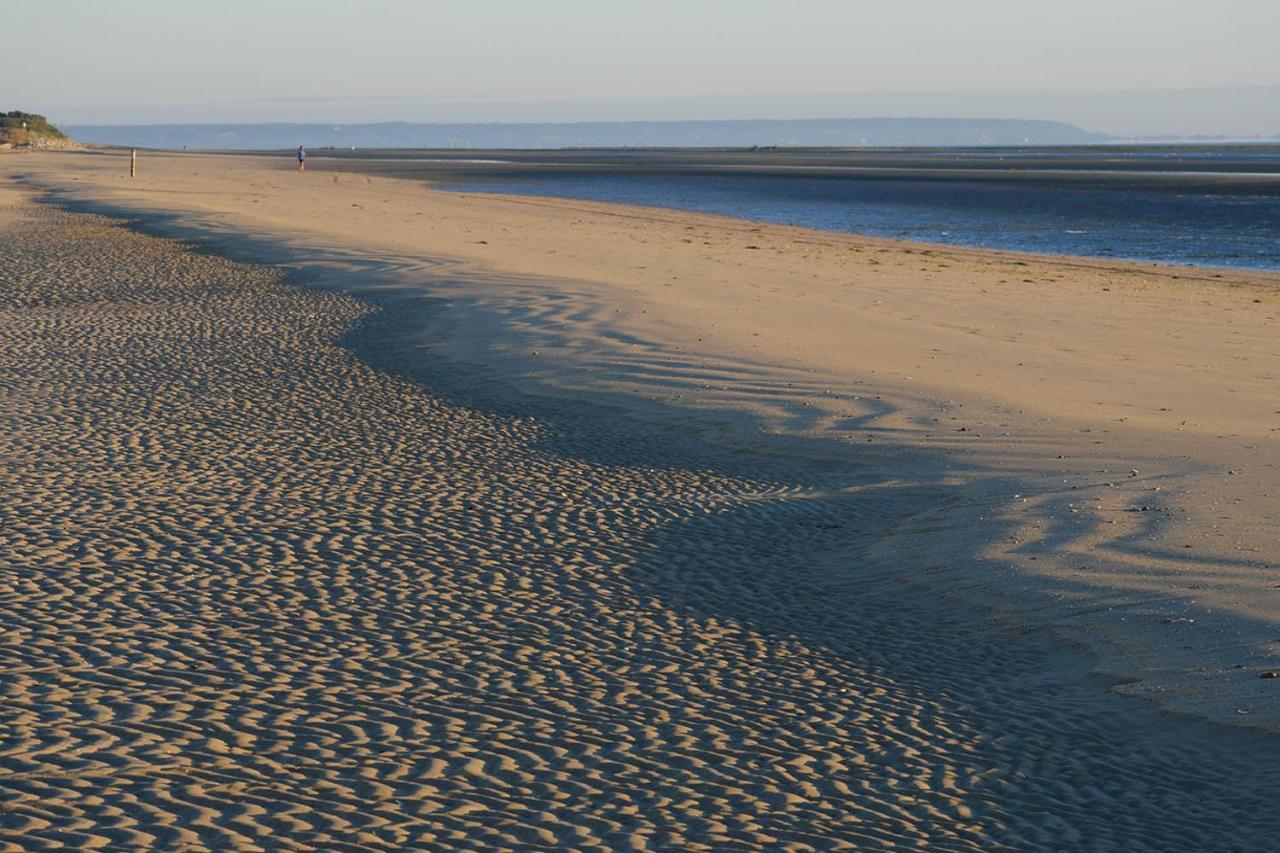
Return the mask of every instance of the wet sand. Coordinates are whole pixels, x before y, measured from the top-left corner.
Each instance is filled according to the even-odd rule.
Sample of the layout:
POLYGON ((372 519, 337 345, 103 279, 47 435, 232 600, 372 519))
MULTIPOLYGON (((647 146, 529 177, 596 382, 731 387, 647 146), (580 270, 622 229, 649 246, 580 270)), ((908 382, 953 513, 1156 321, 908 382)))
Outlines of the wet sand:
MULTIPOLYGON (((1221 601, 1263 587, 1266 566, 1221 560, 1207 540, 1171 568, 1143 537, 1163 533, 1134 504, 1175 485, 1190 508, 1208 507, 1203 471, 1168 461, 1169 443, 1133 478, 1119 461, 1154 434, 1163 413, 1141 411, 1083 464, 1055 458, 1099 440, 1049 423, 1043 408, 1073 401, 1069 370, 1032 419, 973 393, 928 426, 922 395, 897 377, 839 377, 821 361, 735 351, 702 317, 724 317, 743 304, 704 305, 686 290, 674 315, 650 292, 625 298, 587 278, 512 271, 534 256, 600 248, 598 221, 581 240, 539 245, 535 224, 504 257, 460 260, 364 238, 361 207, 437 202, 406 182, 340 188, 347 221, 269 186, 240 203, 278 205, 255 220, 225 203, 226 184, 182 188, 184 167, 224 169, 219 158, 171 158, 177 168, 138 189, 113 186, 98 156, 4 162, 24 188, 3 193, 4 415, 5 700, 2 833, 26 846, 238 846, 707 847, 854 846, 1264 849, 1277 829, 1274 737, 1172 715, 1117 693, 1094 671, 1101 661, 1056 641, 1113 630, 1113 666, 1158 659, 1129 690, 1215 717, 1225 697, 1267 722, 1257 669, 1192 673, 1219 645, 1174 651, 1171 632, 1270 630, 1267 600, 1195 623, 1175 584, 1208 577, 1221 601), (36 205, 32 187, 95 182, 63 201, 169 211, 142 223, 152 232, 180 231, 237 256, 274 255, 294 277, 128 231, 119 223, 36 205), (1094 566, 1088 584, 1054 574, 1084 552, 1094 566), (362 237, 323 242, 314 226, 362 237), (1007 607, 993 616, 977 607, 1004 596, 1007 607), (1104 452, 1114 486, 1095 481, 1104 452), (689 351, 691 328, 712 339, 689 351)), ((678 230, 720 223, 658 216, 655 225, 617 227, 663 257, 678 230)), ((440 201, 432 215, 475 228, 491 201, 440 201)), ((1245 409, 1218 407, 1218 421, 1253 427, 1247 403, 1268 384, 1241 382, 1245 409)), ((1200 421, 1181 445, 1202 454, 1264 437, 1211 441, 1200 421)), ((1078 278, 1144 294, 1122 271, 1085 267, 1078 278)), ((1195 296, 1233 306, 1237 288, 1205 282, 1195 296)), ((923 263, 916 249, 887 248, 881 266, 923 263)), ((744 232, 772 255, 781 231, 744 232)), ((614 265, 638 251, 622 237, 611 246, 614 265)), ((796 346, 781 316, 770 347, 796 346)), ((884 346, 910 324, 867 333, 884 346)), ((1241 465, 1241 488, 1270 488, 1241 465)), ((937 290, 913 293, 923 312, 937 290)), ((420 242, 453 238, 425 228, 420 242)))
MULTIPOLYGON (((1221 191, 1273 188, 1280 176, 1275 159, 1280 145, 1215 145, 1031 147, 816 149, 610 149, 510 150, 320 149, 311 153, 323 170, 446 182, 481 182, 539 174, 725 175, 834 177, 854 173, 870 178, 933 180, 1069 181, 1078 186, 1142 187, 1160 185, 1191 188, 1212 185, 1221 191), (1212 170, 1207 169, 1205 155, 1212 155, 1212 170)), ((247 156, 279 156, 278 152, 255 152, 247 156)))

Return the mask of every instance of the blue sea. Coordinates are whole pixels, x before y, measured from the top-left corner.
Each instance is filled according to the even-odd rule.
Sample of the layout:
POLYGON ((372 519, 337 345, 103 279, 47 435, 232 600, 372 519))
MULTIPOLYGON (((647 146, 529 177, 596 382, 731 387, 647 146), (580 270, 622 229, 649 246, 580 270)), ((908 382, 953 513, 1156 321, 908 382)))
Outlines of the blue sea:
POLYGON ((1219 164, 1212 154, 1189 152, 1173 161, 1152 156, 1083 158, 1077 150, 1058 167, 1039 153, 1033 168, 1023 168, 1013 156, 1001 170, 965 167, 826 170, 816 174, 743 171, 696 172, 520 169, 511 174, 450 182, 452 189, 561 197, 689 210, 823 230, 960 246, 1216 267, 1280 270, 1280 153, 1260 154, 1244 160, 1237 154, 1219 164))

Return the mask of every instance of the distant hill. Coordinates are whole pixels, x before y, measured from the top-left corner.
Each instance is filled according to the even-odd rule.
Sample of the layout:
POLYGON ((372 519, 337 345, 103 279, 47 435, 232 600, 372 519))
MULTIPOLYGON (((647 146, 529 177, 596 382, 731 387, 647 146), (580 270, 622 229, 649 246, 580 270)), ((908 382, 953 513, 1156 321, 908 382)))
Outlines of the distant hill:
POLYGON ((41 115, 14 110, 6 113, 0 113, 0 145, 9 145, 14 147, 41 146, 51 143, 66 143, 70 142, 67 136, 41 115))
POLYGON ((229 149, 282 149, 304 144, 314 148, 454 148, 745 147, 749 146, 860 147, 1011 145, 1068 145, 1107 141, 1108 137, 1061 122, 1003 119, 911 118, 869 118, 861 119, 751 120, 462 124, 388 123, 347 125, 274 124, 73 125, 67 128, 77 139, 98 144, 158 148, 229 149))

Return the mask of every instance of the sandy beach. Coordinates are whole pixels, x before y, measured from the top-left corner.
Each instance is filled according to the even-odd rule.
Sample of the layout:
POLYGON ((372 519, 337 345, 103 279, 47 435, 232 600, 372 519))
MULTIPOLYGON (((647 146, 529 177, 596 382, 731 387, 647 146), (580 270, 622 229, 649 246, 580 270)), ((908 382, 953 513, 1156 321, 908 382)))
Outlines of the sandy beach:
POLYGON ((626 849, 1267 849, 1280 825, 1272 807, 1280 787, 1280 598, 1279 455, 1280 277, 915 246, 661 210, 444 192, 411 180, 293 168, 286 159, 146 153, 133 180, 119 151, 0 155, 1 459, 0 600, 4 615, 0 837, 12 847, 626 849))

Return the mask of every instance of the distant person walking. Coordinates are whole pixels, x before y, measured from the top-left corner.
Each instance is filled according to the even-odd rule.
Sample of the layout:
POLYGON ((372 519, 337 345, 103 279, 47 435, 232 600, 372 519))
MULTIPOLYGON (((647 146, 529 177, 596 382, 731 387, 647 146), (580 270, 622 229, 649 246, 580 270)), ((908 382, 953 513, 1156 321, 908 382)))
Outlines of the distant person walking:
POLYGON ((307 155, 304 146, 300 145, 297 152, 298 171, 302 173, 305 169, 305 163, 307 155))

